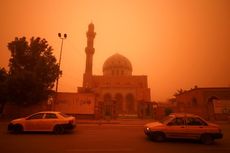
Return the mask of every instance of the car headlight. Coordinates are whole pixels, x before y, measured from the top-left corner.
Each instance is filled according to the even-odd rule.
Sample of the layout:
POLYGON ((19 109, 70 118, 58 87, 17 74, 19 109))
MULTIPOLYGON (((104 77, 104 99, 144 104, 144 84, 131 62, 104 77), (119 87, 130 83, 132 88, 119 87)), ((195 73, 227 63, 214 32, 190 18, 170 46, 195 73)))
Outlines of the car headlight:
POLYGON ((148 131, 150 131, 150 128, 148 127, 145 129, 148 131))

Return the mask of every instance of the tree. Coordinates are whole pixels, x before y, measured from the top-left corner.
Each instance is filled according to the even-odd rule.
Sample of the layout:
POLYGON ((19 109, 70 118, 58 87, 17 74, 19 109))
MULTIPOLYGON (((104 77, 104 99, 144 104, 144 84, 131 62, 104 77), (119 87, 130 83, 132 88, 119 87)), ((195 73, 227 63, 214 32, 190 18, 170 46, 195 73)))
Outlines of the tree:
POLYGON ((19 38, 16 37, 14 41, 8 43, 8 48, 11 52, 11 56, 9 62, 9 77, 8 82, 10 98, 10 101, 20 105, 24 105, 35 104, 43 100, 46 100, 51 92, 54 85, 55 80, 59 77, 60 73, 59 67, 55 57, 54 57, 52 52, 52 48, 45 39, 31 37, 30 42, 27 41, 25 37, 19 38))
POLYGON ((166 109, 165 107, 165 116, 167 116, 171 114, 172 112, 173 114, 173 110, 171 108, 167 107, 166 109))
POLYGON ((179 95, 185 92, 187 90, 183 90, 182 88, 178 90, 177 90, 175 94, 173 95, 175 96, 179 95))
POLYGON ((2 114, 4 107, 8 99, 8 93, 7 82, 8 76, 7 72, 4 68, 0 68, 0 114, 2 114))

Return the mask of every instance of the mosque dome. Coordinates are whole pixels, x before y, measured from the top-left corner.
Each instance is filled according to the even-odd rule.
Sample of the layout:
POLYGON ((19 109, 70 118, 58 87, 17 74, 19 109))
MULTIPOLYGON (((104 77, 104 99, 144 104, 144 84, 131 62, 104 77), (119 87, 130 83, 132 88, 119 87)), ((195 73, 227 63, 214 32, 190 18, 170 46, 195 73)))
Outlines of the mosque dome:
POLYGON ((132 66, 130 61, 125 57, 117 53, 118 54, 115 54, 111 56, 104 62, 103 69, 103 75, 106 76, 128 76, 132 75, 132 66))

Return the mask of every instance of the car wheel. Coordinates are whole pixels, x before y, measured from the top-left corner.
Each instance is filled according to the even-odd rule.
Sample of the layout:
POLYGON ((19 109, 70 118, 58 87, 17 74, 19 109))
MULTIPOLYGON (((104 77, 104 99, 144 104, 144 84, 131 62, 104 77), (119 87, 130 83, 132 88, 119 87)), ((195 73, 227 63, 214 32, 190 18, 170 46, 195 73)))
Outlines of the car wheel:
POLYGON ((164 133, 158 132, 156 133, 155 133, 153 137, 154 137, 154 140, 158 142, 162 142, 165 141, 165 137, 164 133))
POLYGON ((53 130, 54 133, 57 134, 63 134, 65 130, 63 126, 59 125, 56 125, 53 130))
POLYGON ((155 138, 151 135, 149 135, 148 137, 152 142, 154 139, 155 138))
POLYGON ((23 131, 23 126, 18 124, 16 125, 14 125, 13 130, 14 133, 22 133, 23 131))
POLYGON ((201 135, 201 138, 200 139, 203 144, 207 144, 208 145, 213 143, 214 141, 213 137, 209 134, 205 134, 201 135))

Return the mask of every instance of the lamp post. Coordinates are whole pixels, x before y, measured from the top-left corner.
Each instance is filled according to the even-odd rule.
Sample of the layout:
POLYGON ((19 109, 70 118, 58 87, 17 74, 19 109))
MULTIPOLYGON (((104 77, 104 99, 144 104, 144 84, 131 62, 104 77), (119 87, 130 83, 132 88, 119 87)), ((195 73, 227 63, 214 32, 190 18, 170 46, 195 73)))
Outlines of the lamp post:
MULTIPOLYGON (((58 33, 58 36, 61 40, 61 46, 59 59, 58 66, 58 70, 60 71, 61 60, 62 56, 63 40, 67 38, 67 34, 64 34, 63 37, 61 33, 58 33)), ((56 82, 56 91, 55 89, 56 93, 56 101, 57 99, 58 85, 59 77, 58 75, 56 82)))

